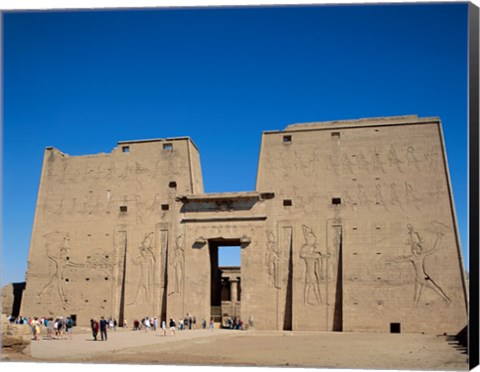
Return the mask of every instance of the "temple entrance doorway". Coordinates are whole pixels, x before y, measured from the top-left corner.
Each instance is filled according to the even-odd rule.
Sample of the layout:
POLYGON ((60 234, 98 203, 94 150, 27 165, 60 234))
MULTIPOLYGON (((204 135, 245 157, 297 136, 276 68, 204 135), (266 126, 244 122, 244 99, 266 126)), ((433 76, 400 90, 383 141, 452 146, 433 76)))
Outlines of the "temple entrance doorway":
POLYGON ((214 239, 209 241, 209 249, 211 269, 210 291, 211 295, 211 316, 217 328, 234 328, 240 319, 241 315, 240 310, 241 288, 241 244, 239 239, 214 239))

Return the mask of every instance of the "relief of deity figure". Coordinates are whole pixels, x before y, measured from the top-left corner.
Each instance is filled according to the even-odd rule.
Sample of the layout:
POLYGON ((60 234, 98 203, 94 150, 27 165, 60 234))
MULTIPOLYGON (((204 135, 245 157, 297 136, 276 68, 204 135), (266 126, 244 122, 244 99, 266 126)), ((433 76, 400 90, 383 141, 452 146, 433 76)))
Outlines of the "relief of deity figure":
POLYGON ((303 225, 302 227, 305 239, 305 243, 300 250, 300 257, 305 261, 305 274, 304 297, 304 304, 317 305, 323 303, 320 291, 320 279, 323 278, 323 256, 316 244, 316 237, 310 227, 303 225), (313 299, 311 298, 313 293, 313 299))
POLYGON ((266 260, 268 270, 269 278, 270 276, 271 285, 276 288, 280 288, 279 279, 279 268, 280 262, 279 253, 277 249, 277 245, 275 239, 275 237, 272 231, 267 231, 267 237, 268 241, 267 245, 266 260))
POLYGON ((420 160, 418 160, 415 154, 415 149, 411 146, 410 145, 407 149, 406 155, 405 156, 407 161, 407 165, 410 166, 412 166, 413 165, 417 171, 421 171, 420 166, 420 160))
POLYGON ((401 164, 404 163, 400 160, 399 159, 396 153, 395 149, 392 144, 388 153, 388 159, 390 167, 396 167, 399 172, 403 173, 403 171, 401 167, 401 164))
POLYGON ((184 245, 183 236, 179 235, 176 240, 175 255, 171 263, 173 267, 174 271, 174 289, 173 293, 180 293, 183 286, 184 259, 184 245))

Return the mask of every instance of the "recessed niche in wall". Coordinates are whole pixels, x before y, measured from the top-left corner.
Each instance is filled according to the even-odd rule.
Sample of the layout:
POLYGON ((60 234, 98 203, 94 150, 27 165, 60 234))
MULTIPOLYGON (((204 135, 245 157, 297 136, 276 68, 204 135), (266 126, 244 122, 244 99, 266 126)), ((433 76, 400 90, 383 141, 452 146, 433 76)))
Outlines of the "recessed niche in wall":
POLYGON ((292 141, 292 136, 290 135, 284 135, 283 138, 283 143, 291 143, 292 141))
POLYGON ((292 206, 292 200, 290 199, 287 199, 283 200, 283 206, 292 206))
POLYGON ((120 206, 120 212, 127 212, 127 206, 120 206))
POLYGON ((165 211, 169 210, 169 205, 167 204, 162 204, 161 207, 162 210, 165 211))
POLYGON ((163 149, 167 151, 172 151, 173 149, 173 144, 169 143, 165 143, 167 144, 163 144, 163 149))
POLYGON ((177 187, 177 183, 175 181, 171 181, 170 183, 169 181, 169 187, 171 188, 175 188, 177 187))

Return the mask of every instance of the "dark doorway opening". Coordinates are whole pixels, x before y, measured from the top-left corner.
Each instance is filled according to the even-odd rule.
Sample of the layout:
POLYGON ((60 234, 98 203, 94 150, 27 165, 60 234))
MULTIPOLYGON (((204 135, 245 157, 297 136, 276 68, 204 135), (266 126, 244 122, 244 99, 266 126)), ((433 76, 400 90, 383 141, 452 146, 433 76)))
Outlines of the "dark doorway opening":
POLYGON ((211 317, 215 323, 223 324, 227 318, 233 318, 239 316, 239 305, 241 294, 241 266, 240 257, 241 243, 239 239, 213 239, 209 241, 210 267, 211 271, 210 290, 211 300, 210 298, 211 313, 211 317))

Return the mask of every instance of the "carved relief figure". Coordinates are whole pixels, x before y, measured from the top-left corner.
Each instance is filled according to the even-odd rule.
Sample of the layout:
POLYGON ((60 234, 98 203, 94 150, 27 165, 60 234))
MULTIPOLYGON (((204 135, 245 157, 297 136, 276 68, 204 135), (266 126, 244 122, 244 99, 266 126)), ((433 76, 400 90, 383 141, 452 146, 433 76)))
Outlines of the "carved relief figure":
POLYGON ((316 245, 316 238, 310 227, 303 225, 302 227, 305 239, 305 243, 300 250, 300 256, 305 262, 305 273, 304 296, 304 304, 317 305, 323 303, 322 300, 320 290, 319 281, 323 274, 322 254, 318 249, 316 245))
MULTIPOLYGON (((64 272, 67 267, 71 267, 78 268, 85 266, 82 264, 75 263, 69 260, 69 246, 70 238, 67 233, 63 238, 62 242, 58 249, 58 256, 50 255, 49 248, 49 244, 47 239, 47 257, 54 263, 55 270, 53 274, 47 284, 39 291, 38 296, 42 296, 46 291, 52 288, 57 292, 62 303, 63 309, 66 309, 66 300, 64 288, 64 272)), ((46 236, 48 240, 49 233, 46 236)))
POLYGON ((383 165, 384 165, 383 161, 381 160, 380 155, 377 151, 377 149, 374 149, 373 162, 373 167, 374 171, 381 171, 382 173, 386 173, 386 172, 383 165))
POLYGON ((361 152, 360 152, 357 158, 357 164, 359 169, 362 170, 366 171, 368 174, 370 171, 369 167, 370 165, 370 164, 366 159, 363 153, 361 152))
POLYGON ((176 240, 175 256, 174 257, 171 264, 174 269, 174 289, 173 293, 180 293, 183 286, 184 259, 184 243, 183 236, 179 235, 176 240))
POLYGON ((353 172, 352 168, 354 164, 353 163, 346 153, 345 153, 342 158, 342 163, 343 169, 346 173, 351 174, 353 174, 353 172))
POLYGON ((340 175, 339 168, 339 164, 337 160, 331 155, 328 155, 328 158, 327 169, 330 170, 334 169, 333 170, 337 176, 340 175))
POLYGON ((418 208, 418 204, 420 201, 420 199, 415 194, 413 186, 406 181, 405 182, 405 197, 407 204, 413 203, 415 206, 417 210, 418 208))
POLYGON ((345 202, 346 205, 350 205, 353 211, 357 211, 357 208, 355 200, 352 198, 348 190, 345 190, 343 193, 343 198, 342 198, 345 202))
POLYGON ((403 211, 403 207, 399 199, 397 191, 397 186, 395 182, 394 182, 390 184, 390 199, 391 205, 398 205, 403 211))
POLYGON ((358 199, 360 202, 360 204, 366 206, 370 211, 371 209, 371 205, 373 202, 374 201, 370 200, 366 193, 363 185, 359 184, 358 185, 358 199))
POLYGON ((376 188, 375 195, 376 204, 378 205, 382 205, 386 211, 387 210, 388 210, 386 203, 385 204, 384 199, 382 193, 381 186, 380 184, 376 184, 375 187, 376 188))
POLYGON ((279 279, 279 268, 280 262, 279 253, 277 249, 277 246, 273 232, 269 230, 267 233, 267 238, 268 240, 267 245, 266 262, 269 276, 271 285, 276 288, 280 288, 279 279))
POLYGON ((388 155, 388 159, 390 167, 396 167, 399 172, 403 173, 403 170, 401 166, 403 163, 398 157, 396 153, 396 151, 393 145, 390 148, 388 155))
POLYGON ((443 290, 427 273, 425 267, 425 258, 436 250, 439 242, 443 234, 441 232, 437 232, 436 239, 431 249, 427 250, 424 249, 424 241, 418 232, 414 230, 413 225, 409 224, 407 225, 408 231, 408 239, 407 243, 411 248, 411 255, 398 258, 391 261, 388 263, 407 261, 413 265, 415 273, 414 305, 417 305, 420 299, 422 292, 425 287, 431 289, 444 300, 447 305, 451 303, 450 299, 443 290))
POLYGON ((438 170, 438 154, 435 146, 433 146, 430 152, 425 154, 424 154, 426 161, 427 159, 429 172, 431 174, 436 174, 438 170))
POLYGON ((146 233, 139 249, 139 254, 133 260, 133 264, 140 266, 140 278, 139 276, 136 292, 135 303, 146 303, 151 297, 151 292, 155 262, 155 258, 152 245, 153 243, 153 232, 146 233))
POLYGON ((406 157, 408 167, 413 165, 416 169, 417 171, 421 171, 420 166, 420 162, 417 158, 415 154, 415 149, 411 146, 410 146, 407 148, 406 157))

